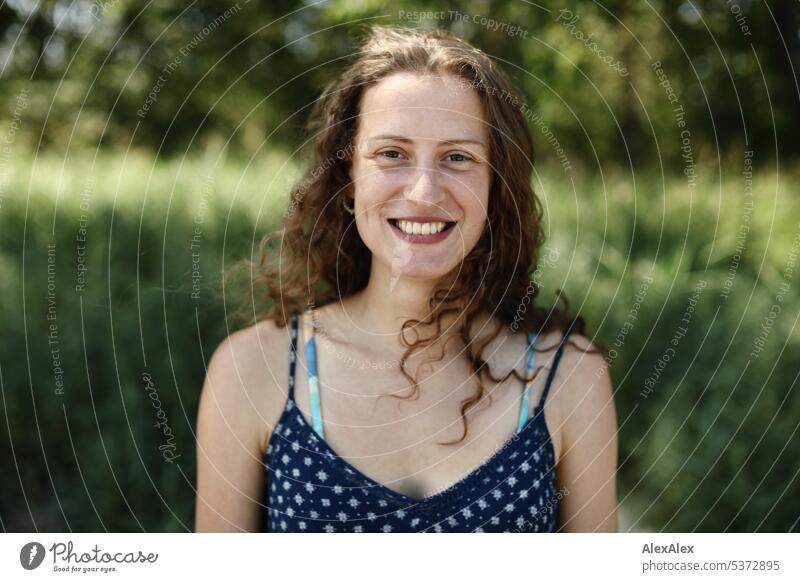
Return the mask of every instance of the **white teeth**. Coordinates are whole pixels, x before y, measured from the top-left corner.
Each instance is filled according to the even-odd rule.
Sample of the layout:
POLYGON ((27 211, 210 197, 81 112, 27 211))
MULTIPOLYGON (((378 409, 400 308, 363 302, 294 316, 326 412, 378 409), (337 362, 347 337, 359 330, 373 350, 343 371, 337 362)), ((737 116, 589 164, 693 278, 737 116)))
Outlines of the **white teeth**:
POLYGON ((413 222, 401 220, 397 220, 396 223, 399 229, 408 234, 423 235, 427 235, 436 234, 440 232, 445 228, 446 224, 445 222, 424 223, 413 222))

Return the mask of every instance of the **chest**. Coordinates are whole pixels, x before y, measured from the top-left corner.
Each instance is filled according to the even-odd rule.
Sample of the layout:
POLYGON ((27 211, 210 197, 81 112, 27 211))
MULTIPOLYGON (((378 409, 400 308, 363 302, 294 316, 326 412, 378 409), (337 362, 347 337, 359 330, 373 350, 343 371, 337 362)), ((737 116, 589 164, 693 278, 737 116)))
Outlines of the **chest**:
MULTIPOLYGON (((414 498, 428 497, 457 484, 488 462, 515 437, 521 407, 523 383, 513 376, 501 382, 484 381, 484 397, 466 414, 467 428, 466 434, 461 412, 464 403, 478 395, 478 384, 465 357, 446 357, 441 361, 417 367, 417 362, 408 362, 407 371, 418 380, 418 389, 413 391, 411 380, 403 374, 399 361, 345 349, 317 339, 316 362, 325 445, 348 464, 366 476, 400 494, 414 498)), ((295 378, 295 399, 300 413, 307 420, 311 419, 311 405, 308 387, 307 361, 301 348, 295 378)), ((524 367, 521 359, 508 355, 524 352, 524 346, 516 346, 493 356, 493 373, 500 378, 514 366, 522 374, 524 367)), ((533 409, 543 388, 544 374, 532 382, 529 412, 533 409)))
POLYGON ((460 480, 441 489, 418 495, 410 495, 374 480, 340 458, 298 413, 298 409, 290 400, 276 428, 266 457, 269 470, 266 531, 367 532, 465 532, 554 531, 558 496, 555 486, 553 454, 540 419, 533 418, 518 435, 484 463, 460 480))

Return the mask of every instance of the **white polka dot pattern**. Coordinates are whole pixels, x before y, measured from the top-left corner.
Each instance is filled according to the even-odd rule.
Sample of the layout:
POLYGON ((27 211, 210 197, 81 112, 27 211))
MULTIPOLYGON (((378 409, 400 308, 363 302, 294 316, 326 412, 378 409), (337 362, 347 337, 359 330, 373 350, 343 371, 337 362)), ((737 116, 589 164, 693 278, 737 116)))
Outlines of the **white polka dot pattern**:
POLYGON ((517 433, 486 461, 452 486, 422 499, 412 498, 371 479, 338 455, 307 421, 297 406, 294 396, 298 326, 298 315, 295 311, 291 320, 290 374, 288 396, 282 415, 271 436, 265 456, 267 478, 265 531, 286 532, 548 532, 556 529, 557 501, 555 486, 555 454, 544 416, 544 403, 571 329, 567 330, 557 350, 540 401, 529 418, 521 417, 517 433))
POLYGON ((313 430, 290 397, 270 440, 265 458, 267 474, 267 500, 266 531, 289 532, 547 532, 555 530, 557 507, 554 474, 554 453, 541 408, 537 408, 522 430, 516 434, 493 456, 451 487, 423 499, 414 499, 376 482, 342 459, 313 430))

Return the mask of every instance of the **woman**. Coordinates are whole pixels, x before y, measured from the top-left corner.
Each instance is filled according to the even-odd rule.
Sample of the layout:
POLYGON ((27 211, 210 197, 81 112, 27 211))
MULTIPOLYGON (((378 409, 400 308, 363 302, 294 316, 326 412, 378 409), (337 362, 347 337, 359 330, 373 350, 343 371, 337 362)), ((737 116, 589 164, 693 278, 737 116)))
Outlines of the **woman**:
POLYGON ((272 302, 261 321, 228 337, 212 356, 202 394, 198 422, 198 492, 195 523, 198 531, 614 531, 616 527, 616 417, 602 353, 583 336, 583 320, 534 306, 538 288, 532 282, 542 241, 541 211, 531 187, 532 146, 517 92, 484 53, 448 34, 375 27, 355 62, 327 88, 312 114, 313 164, 294 189, 282 230, 264 238, 257 271, 272 302))

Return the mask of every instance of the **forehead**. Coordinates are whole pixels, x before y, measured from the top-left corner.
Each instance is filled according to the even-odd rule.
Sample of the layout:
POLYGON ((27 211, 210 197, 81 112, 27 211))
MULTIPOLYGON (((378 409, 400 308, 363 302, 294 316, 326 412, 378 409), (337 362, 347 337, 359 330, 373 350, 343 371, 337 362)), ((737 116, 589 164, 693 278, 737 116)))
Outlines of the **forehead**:
POLYGON ((366 138, 379 133, 387 133, 422 139, 427 137, 436 138, 470 137, 487 140, 488 136, 483 107, 476 90, 463 80, 448 76, 427 76, 399 73, 384 78, 365 92, 362 100, 359 118, 359 133, 366 138))

